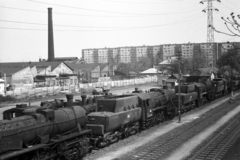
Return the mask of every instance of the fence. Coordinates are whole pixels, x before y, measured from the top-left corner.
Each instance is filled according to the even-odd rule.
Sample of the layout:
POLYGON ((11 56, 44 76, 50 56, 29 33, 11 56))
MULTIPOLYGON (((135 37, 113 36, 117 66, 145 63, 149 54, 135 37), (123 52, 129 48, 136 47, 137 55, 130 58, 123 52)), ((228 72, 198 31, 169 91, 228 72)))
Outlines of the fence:
POLYGON ((59 86, 45 87, 29 89, 27 88, 17 88, 13 91, 8 91, 7 90, 6 95, 12 96, 18 99, 24 98, 43 97, 50 95, 55 95, 60 93, 69 92, 73 93, 86 92, 90 92, 96 87, 110 86, 111 87, 119 87, 123 86, 136 85, 154 82, 157 82, 158 80, 157 76, 148 76, 150 77, 139 78, 135 79, 123 80, 114 81, 102 82, 91 83, 75 85, 63 86, 59 86))

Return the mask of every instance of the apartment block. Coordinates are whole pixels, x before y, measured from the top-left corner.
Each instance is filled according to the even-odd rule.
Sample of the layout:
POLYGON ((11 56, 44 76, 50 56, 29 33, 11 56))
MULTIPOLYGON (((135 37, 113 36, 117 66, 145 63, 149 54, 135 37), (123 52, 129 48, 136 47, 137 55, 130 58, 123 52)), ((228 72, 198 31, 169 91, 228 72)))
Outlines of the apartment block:
POLYGON ((177 45, 173 44, 166 44, 164 45, 163 46, 163 60, 171 59, 171 57, 175 56, 175 46, 177 45))
MULTIPOLYGON (((181 44, 166 44, 150 46, 132 46, 112 48, 86 49, 82 50, 82 58, 88 63, 111 63, 115 64, 120 63, 132 63, 137 62, 140 58, 144 57, 148 57, 153 60, 154 63, 155 64, 154 60, 156 60, 156 56, 163 61, 175 57, 178 52, 181 52, 182 58, 194 58, 194 56, 205 56, 206 60, 206 65, 211 66, 215 66, 217 60, 219 56, 227 51, 230 47, 229 43, 215 43, 211 44, 205 43, 183 43, 181 44)), ((240 45, 238 41, 235 45, 240 45)))
POLYGON ((189 43, 187 44, 182 44, 181 46, 181 50, 182 58, 192 58, 193 56, 193 52, 194 44, 189 43))
POLYGON ((109 60, 108 55, 109 55, 108 52, 108 48, 104 48, 102 49, 98 49, 98 55, 97 59, 98 63, 108 63, 108 58, 109 60))
POLYGON ((87 63, 94 63, 94 49, 84 49, 86 50, 82 50, 82 57, 85 61, 87 63))

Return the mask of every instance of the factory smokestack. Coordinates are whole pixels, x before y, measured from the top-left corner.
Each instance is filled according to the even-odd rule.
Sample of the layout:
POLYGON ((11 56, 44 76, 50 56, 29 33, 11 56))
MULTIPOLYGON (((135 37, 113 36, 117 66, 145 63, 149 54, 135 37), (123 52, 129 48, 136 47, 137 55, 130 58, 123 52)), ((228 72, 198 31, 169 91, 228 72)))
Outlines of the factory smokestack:
POLYGON ((52 15, 52 8, 48 8, 48 61, 54 61, 54 43, 53 34, 53 30, 52 15))

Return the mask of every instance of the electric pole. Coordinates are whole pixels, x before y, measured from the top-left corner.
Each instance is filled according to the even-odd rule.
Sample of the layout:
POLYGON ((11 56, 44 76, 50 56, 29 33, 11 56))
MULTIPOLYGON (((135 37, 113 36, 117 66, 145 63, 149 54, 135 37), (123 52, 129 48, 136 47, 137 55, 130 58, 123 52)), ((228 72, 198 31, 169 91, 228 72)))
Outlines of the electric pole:
POLYGON ((176 58, 177 56, 178 64, 178 123, 181 123, 181 110, 182 104, 180 103, 182 103, 180 95, 180 91, 181 79, 181 63, 182 55, 181 48, 178 48, 176 52, 175 53, 176 58))
POLYGON ((204 2, 207 2, 207 7, 203 10, 201 11, 207 13, 207 36, 208 50, 207 61, 207 65, 209 65, 209 59, 211 64, 212 61, 212 68, 214 64, 214 56, 215 58, 214 54, 215 52, 214 43, 214 30, 213 25, 214 27, 213 22, 213 10, 215 11, 219 11, 218 9, 213 7, 213 3, 212 3, 213 1, 222 2, 219 0, 203 0, 199 2, 202 4, 204 4, 204 2))

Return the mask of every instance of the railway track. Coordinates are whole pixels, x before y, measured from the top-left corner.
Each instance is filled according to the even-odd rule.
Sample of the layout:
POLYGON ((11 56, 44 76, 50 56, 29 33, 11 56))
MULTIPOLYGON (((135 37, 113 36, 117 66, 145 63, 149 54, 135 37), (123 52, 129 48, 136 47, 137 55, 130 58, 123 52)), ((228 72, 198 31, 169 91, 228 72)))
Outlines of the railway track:
POLYGON ((224 156, 232 146, 235 142, 240 136, 240 114, 238 114, 232 118, 228 123, 219 129, 217 133, 213 134, 214 135, 207 139, 206 139, 205 143, 204 143, 193 152, 188 158, 190 160, 196 160, 214 159, 219 160, 223 159, 224 156))
POLYGON ((202 115, 202 116, 190 123, 187 123, 182 126, 177 128, 154 140, 154 142, 150 142, 147 144, 138 148, 134 151, 122 156, 123 157, 119 157, 119 159, 124 160, 157 160, 166 158, 177 148, 182 144, 183 144, 188 140, 192 138, 196 135, 201 131, 207 128, 212 125, 217 121, 224 115, 228 113, 230 111, 238 106, 238 103, 231 103, 225 102, 214 109, 202 115), (228 105, 228 107, 225 106, 228 105))

